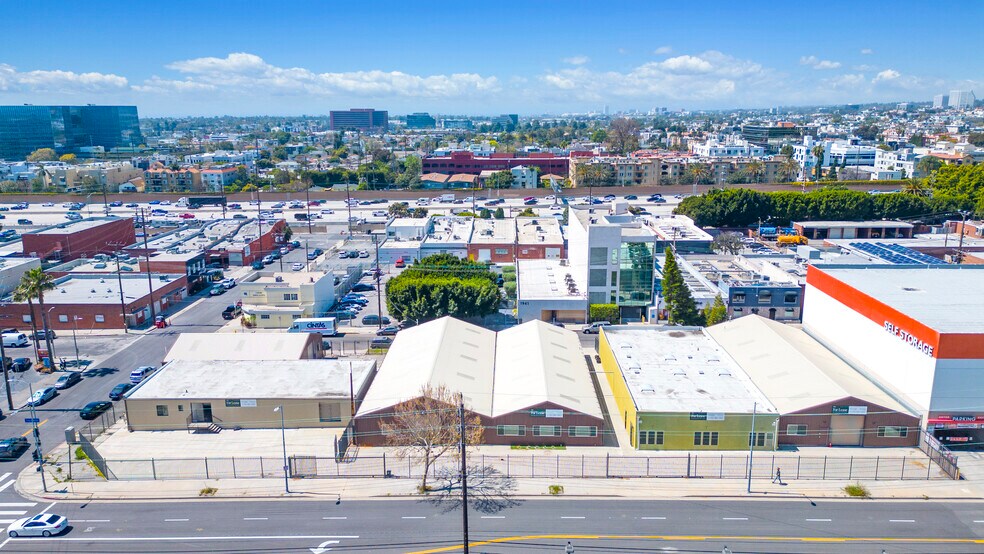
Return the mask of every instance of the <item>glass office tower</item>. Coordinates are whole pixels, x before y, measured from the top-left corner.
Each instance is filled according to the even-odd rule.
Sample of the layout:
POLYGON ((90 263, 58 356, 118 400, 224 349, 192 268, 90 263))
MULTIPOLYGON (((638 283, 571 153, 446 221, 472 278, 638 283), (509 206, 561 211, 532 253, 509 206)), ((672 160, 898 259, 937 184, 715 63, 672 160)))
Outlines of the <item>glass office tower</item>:
POLYGON ((21 160, 38 148, 54 148, 59 154, 76 152, 83 147, 101 146, 107 150, 118 147, 136 147, 144 142, 140 129, 137 108, 133 106, 40 106, 25 105, 21 106, 0 106, 0 159, 21 160))

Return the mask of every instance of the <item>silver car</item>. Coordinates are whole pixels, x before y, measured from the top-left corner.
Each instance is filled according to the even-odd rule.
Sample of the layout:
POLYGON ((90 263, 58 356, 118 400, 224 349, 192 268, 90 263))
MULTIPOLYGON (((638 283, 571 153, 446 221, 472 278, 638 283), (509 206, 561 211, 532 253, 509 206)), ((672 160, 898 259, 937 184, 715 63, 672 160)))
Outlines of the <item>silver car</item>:
POLYGON ((32 517, 20 519, 10 524, 7 530, 8 536, 12 538, 22 536, 38 536, 49 537, 63 532, 68 526, 68 521, 66 517, 48 513, 42 513, 32 517))

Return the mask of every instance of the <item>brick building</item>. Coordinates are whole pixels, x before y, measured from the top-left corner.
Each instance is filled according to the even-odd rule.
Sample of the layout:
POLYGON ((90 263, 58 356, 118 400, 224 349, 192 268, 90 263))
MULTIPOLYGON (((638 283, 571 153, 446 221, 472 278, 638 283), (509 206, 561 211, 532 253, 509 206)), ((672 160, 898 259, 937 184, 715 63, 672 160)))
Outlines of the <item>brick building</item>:
POLYGON ((537 167, 540 174, 550 173, 564 176, 568 175, 568 157, 558 157, 551 153, 531 153, 524 155, 520 153, 494 153, 489 156, 476 157, 473 153, 466 151, 456 151, 447 156, 439 156, 425 157, 422 161, 423 173, 460 174, 480 175, 482 171, 489 170, 495 171, 508 170, 518 166, 537 167))
POLYGON ((103 217, 94 217, 45 228, 22 236, 23 254, 27 256, 60 261, 68 261, 83 257, 90 257, 100 253, 113 253, 125 245, 133 244, 136 240, 133 218, 103 217))

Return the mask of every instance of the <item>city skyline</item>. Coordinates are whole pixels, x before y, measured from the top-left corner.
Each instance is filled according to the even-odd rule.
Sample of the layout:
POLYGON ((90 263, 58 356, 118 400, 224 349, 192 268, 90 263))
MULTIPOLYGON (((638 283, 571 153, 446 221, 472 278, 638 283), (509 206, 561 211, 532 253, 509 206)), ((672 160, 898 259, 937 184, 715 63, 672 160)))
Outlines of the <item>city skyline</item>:
POLYGON ((367 5, 340 5, 328 11, 315 2, 300 2, 288 13, 264 13, 262 29, 255 24, 258 8, 244 13, 228 3, 195 4, 184 2, 144 7, 97 2, 93 9, 63 17, 53 6, 16 5, 6 8, 13 22, 0 63, 0 104, 136 104, 143 116, 327 114, 329 110, 371 106, 398 114, 420 111, 469 114, 510 112, 524 114, 648 110, 656 106, 674 109, 718 109, 929 100, 954 89, 972 90, 984 83, 980 67, 970 67, 950 52, 979 52, 984 42, 971 25, 982 13, 980 6, 955 7, 951 17, 918 21, 925 36, 946 36, 946 51, 898 45, 899 29, 909 27, 918 4, 906 1, 878 14, 878 26, 855 3, 828 2, 833 17, 812 17, 794 5, 773 7, 735 6, 714 2, 700 6, 659 6, 629 2, 613 6, 576 8, 554 4, 501 4, 496 11, 509 17, 487 17, 488 8, 437 2, 417 11, 382 0, 367 5), (109 20, 134 22, 130 34, 105 32, 109 20), (37 36, 45 36, 45 48, 38 48, 37 36))

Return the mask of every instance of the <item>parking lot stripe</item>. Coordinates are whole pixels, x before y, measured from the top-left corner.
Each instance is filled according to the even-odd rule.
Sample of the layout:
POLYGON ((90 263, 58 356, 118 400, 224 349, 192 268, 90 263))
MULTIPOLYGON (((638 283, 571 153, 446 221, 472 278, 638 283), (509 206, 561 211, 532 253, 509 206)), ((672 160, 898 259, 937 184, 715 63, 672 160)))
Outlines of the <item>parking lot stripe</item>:
POLYGON ((0 503, 0 507, 32 507, 37 505, 37 503, 31 502, 23 502, 19 503, 13 502, 15 503, 0 503))
POLYGON ((5 490, 14 484, 16 482, 13 480, 7 482, 2 485, 0 485, 0 492, 4 491, 5 490))

